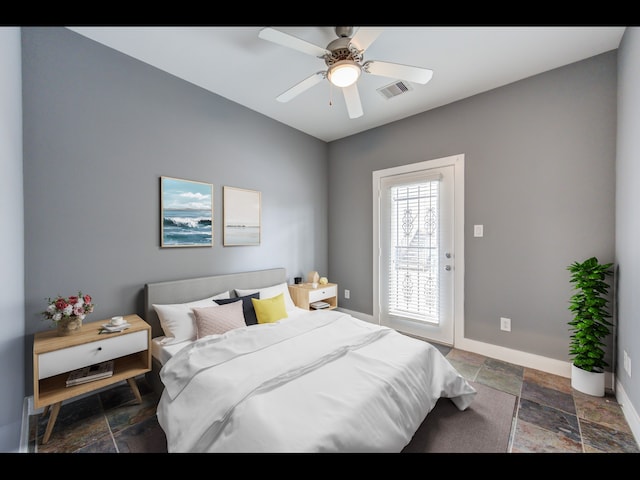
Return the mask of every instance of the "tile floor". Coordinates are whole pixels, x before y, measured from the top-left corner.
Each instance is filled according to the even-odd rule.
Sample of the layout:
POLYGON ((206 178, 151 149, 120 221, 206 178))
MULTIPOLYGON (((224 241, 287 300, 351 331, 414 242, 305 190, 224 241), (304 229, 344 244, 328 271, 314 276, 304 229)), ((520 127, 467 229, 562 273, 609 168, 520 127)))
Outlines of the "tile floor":
MULTIPOLYGON (((514 417, 509 449, 513 453, 640 453, 639 447, 614 396, 609 393, 603 397, 594 397, 572 390, 569 379, 526 368, 464 351, 439 347, 458 371, 468 379, 517 396, 519 401, 514 417)), ((158 398, 141 376, 138 383, 143 399, 143 404, 137 404, 127 384, 120 384, 108 390, 63 405, 49 442, 45 446, 41 442, 48 418, 39 413, 32 415, 29 420, 29 453, 166 453, 166 438, 157 421, 155 410, 158 398)))

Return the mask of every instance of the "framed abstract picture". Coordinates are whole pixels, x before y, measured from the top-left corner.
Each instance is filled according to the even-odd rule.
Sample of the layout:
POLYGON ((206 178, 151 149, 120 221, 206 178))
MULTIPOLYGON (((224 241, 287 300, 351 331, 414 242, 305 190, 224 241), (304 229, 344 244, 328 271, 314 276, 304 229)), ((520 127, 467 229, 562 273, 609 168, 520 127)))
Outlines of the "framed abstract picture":
POLYGON ((224 246, 234 246, 259 245, 261 240, 261 192, 257 191, 225 186, 223 186, 223 240, 224 246))
POLYGON ((162 176, 160 179, 161 205, 161 247, 211 247, 213 243, 213 184, 162 176))

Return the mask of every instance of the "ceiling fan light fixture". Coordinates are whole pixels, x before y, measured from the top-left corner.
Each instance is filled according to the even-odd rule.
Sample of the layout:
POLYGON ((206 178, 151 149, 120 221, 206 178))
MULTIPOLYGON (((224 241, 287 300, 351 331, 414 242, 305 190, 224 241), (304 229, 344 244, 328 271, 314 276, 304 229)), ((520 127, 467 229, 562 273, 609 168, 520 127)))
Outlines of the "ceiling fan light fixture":
POLYGON ((353 85, 358 79, 361 73, 361 66, 356 62, 349 60, 342 60, 334 64, 328 69, 327 76, 331 83, 338 87, 347 87, 353 85))

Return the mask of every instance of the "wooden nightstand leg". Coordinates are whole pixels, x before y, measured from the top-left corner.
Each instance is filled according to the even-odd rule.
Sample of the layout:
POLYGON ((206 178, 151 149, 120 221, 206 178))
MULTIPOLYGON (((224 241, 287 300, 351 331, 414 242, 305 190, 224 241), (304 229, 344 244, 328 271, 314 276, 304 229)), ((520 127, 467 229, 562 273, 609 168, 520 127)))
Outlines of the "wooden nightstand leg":
POLYGON ((140 393, 136 382, 134 377, 127 379, 127 381, 135 396, 137 400, 137 403, 140 404, 142 403, 142 398, 140 393))
MULTIPOLYGON (((48 441, 52 432, 53 427, 56 421, 62 402, 58 402, 54 404, 52 410, 50 416, 45 432, 42 443, 46 444, 48 441)), ((45 409, 45 411, 48 410, 48 405, 45 409)))

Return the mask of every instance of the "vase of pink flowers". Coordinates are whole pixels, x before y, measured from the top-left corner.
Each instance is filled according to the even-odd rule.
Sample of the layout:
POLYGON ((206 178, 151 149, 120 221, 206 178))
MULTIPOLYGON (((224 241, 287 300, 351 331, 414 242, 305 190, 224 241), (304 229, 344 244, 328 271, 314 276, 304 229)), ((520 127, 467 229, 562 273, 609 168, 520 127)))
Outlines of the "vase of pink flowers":
POLYGON ((58 335, 62 336, 71 335, 80 332, 83 321, 87 314, 92 313, 94 309, 93 301, 90 295, 84 294, 79 291, 77 296, 72 296, 66 297, 58 296, 54 298, 48 298, 48 305, 43 314, 45 318, 51 321, 56 325, 58 335))

